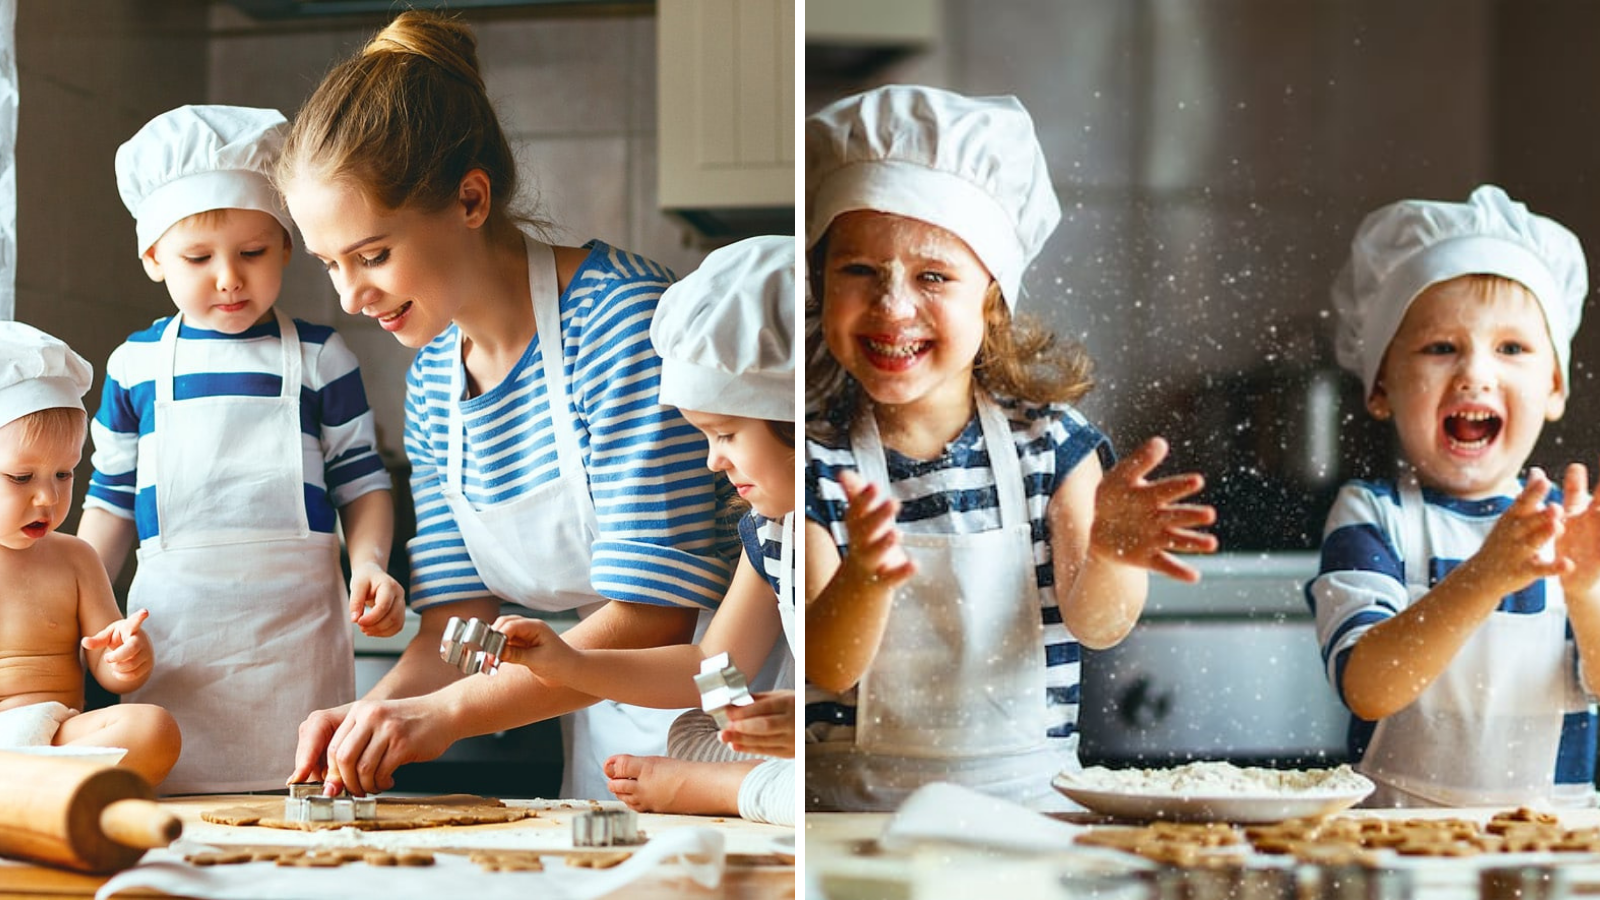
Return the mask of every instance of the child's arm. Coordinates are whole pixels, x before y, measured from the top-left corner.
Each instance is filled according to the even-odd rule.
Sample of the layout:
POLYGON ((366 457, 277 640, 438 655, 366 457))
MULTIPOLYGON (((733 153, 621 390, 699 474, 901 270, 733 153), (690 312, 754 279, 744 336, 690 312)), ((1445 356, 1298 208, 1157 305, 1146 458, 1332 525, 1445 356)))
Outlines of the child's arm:
POLYGON ((1191 473, 1150 480, 1146 478, 1167 456, 1167 443, 1155 437, 1103 474, 1097 456, 1086 457, 1058 485, 1049 508, 1052 553, 1059 603, 1066 628, 1085 646, 1095 650, 1115 645, 1131 630, 1144 606, 1150 569, 1181 581, 1195 582, 1200 575, 1171 554, 1215 551, 1216 537, 1197 530, 1216 521, 1214 508, 1179 502, 1204 488, 1203 477, 1191 473))
POLYGON ((373 490, 359 496, 339 509, 351 566, 349 601, 350 618, 368 635, 384 637, 398 633, 402 626, 405 612, 404 590, 387 571, 392 540, 394 515, 391 491, 373 490))
POLYGON ((1398 615, 1372 626, 1353 646, 1344 672, 1342 692, 1349 709, 1360 718, 1373 722, 1393 714, 1410 703, 1443 672, 1463 645, 1506 596, 1542 578, 1563 575, 1572 565, 1559 557, 1541 559, 1541 548, 1562 534, 1563 509, 1543 502, 1552 484, 1540 469, 1531 469, 1525 489, 1501 517, 1478 551, 1438 582, 1433 588, 1398 615))
POLYGON ((1563 487, 1565 529, 1557 544, 1557 555, 1572 562, 1573 568, 1561 578, 1569 616, 1578 650, 1583 685, 1590 694, 1600 693, 1600 625, 1600 504, 1595 504, 1590 493, 1587 469, 1583 464, 1572 464, 1565 471, 1563 487))
POLYGON ((704 658, 727 651, 734 665, 751 675, 760 669, 782 631, 773 590, 743 555, 726 598, 718 608, 699 645, 686 644, 632 649, 576 649, 565 643, 546 621, 518 616, 501 616, 493 626, 509 638, 501 661, 526 666, 541 678, 595 696, 633 705, 660 708, 699 706, 700 696, 693 680, 704 658))
POLYGON ((89 507, 82 511, 76 535, 93 548, 109 578, 113 580, 119 575, 129 553, 137 540, 137 532, 134 520, 121 517, 99 508, 89 507))
POLYGON ((147 681, 154 667, 153 646, 141 628, 149 613, 141 609, 128 618, 121 618, 110 584, 97 556, 85 544, 79 544, 81 551, 74 551, 69 558, 75 568, 78 591, 78 625, 88 667, 98 683, 107 690, 120 695, 139 688, 147 681))
POLYGON ((894 591, 914 574, 915 566, 900 547, 898 529, 894 526, 900 505, 882 489, 849 471, 840 471, 839 482, 849 500, 845 520, 849 538, 849 552, 842 560, 833 539, 819 523, 806 522, 806 680, 828 691, 838 693, 857 683, 873 661, 886 627, 894 591))

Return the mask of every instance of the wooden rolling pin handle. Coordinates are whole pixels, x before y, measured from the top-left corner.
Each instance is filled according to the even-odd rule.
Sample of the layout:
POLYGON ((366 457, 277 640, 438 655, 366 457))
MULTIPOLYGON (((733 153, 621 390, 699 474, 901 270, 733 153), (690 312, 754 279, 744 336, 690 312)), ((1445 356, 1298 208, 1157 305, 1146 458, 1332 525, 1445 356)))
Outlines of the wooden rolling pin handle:
POLYGON ((182 821, 153 801, 137 799, 123 799, 111 803, 103 809, 99 818, 101 829, 107 838, 126 846, 144 849, 166 847, 182 833, 182 821))

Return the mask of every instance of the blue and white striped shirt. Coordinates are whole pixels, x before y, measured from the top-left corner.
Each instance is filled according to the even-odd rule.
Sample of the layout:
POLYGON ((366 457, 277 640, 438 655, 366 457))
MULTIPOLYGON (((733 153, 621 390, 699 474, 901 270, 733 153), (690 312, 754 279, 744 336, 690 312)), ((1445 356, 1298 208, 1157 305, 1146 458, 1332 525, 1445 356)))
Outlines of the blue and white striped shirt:
MULTIPOLYGON (((1033 540, 1033 559, 1043 628, 1047 733, 1052 746, 1070 755, 1076 749, 1081 645, 1066 629, 1055 597, 1053 560, 1047 509, 1060 481, 1092 452, 1108 467, 1113 460, 1109 441, 1074 408, 1066 404, 1041 405, 996 397, 1009 423, 1020 461, 1033 540)), ((976 533, 1000 528, 999 499, 980 425, 976 415, 939 458, 925 461, 910 459, 886 447, 890 494, 902 504, 896 523, 903 533, 976 533)), ((846 438, 834 447, 811 439, 806 442, 806 517, 827 528, 842 554, 848 552, 845 493, 837 480, 838 470, 858 468, 846 438)), ((808 684, 806 717, 809 742, 853 743, 857 697, 856 687, 836 696, 808 684)))
MULTIPOLYGON (((1354 646, 1372 627, 1399 614, 1412 604, 1405 582, 1405 564, 1400 550, 1404 525, 1396 482, 1354 481, 1342 487, 1326 522, 1319 575, 1306 585, 1306 598, 1316 619, 1318 641, 1329 680, 1343 701, 1343 673, 1354 646)), ((1434 585, 1462 562, 1476 554, 1514 497, 1504 496, 1468 501, 1423 488, 1428 584, 1434 585)), ((1588 703, 1577 704, 1564 715, 1553 784, 1593 784, 1596 718, 1588 703)), ((1555 614, 1547 599, 1561 597, 1560 579, 1546 578, 1504 598, 1494 615, 1535 616, 1555 614)), ((1377 724, 1351 716, 1348 740, 1352 760, 1362 761, 1377 724)), ((1578 658, 1569 622, 1560 646, 1526 646, 1527 653, 1553 660, 1578 658)), ((1566 674, 1569 698, 1585 695, 1575 661, 1566 674)), ((1552 490, 1547 502, 1561 503, 1560 490, 1552 490)), ((1407 735, 1408 740, 1427 741, 1427 734, 1407 735)), ((1483 679, 1494 679, 1495 672, 1482 672, 1483 679)), ((1498 735, 1485 733, 1484 741, 1496 740, 1498 735)), ((1479 627, 1493 628, 1494 617, 1479 627)), ((1461 747, 1461 753, 1470 754, 1473 748, 1461 747)))
MULTIPOLYGON (((356 358, 334 329, 294 320, 301 346, 302 374, 300 409, 307 515, 312 532, 334 533, 336 509, 371 491, 390 488, 390 478, 376 450, 374 417, 369 409, 356 358)), ((141 543, 160 534, 156 502, 155 379, 162 368, 160 341, 170 316, 129 337, 108 359, 100 406, 91 424, 93 474, 83 508, 97 508, 135 521, 141 543)), ((282 388, 282 345, 276 318, 234 335, 181 325, 173 390, 174 400, 225 396, 276 397, 282 388)))
MULTIPOLYGON (((736 495, 728 481, 706 469, 707 440, 674 409, 658 404, 660 361, 651 344, 648 330, 660 294, 675 276, 656 263, 596 241, 559 300, 563 359, 570 408, 560 412, 575 421, 599 528, 593 548, 591 583, 600 596, 621 601, 714 608, 726 592, 738 552, 737 515, 730 506, 736 495)), ((405 448, 412 465, 411 485, 418 531, 408 545, 412 572, 409 598, 414 609, 488 596, 443 495, 453 370, 460 333, 454 324, 418 352, 407 377, 405 448)), ((543 367, 544 335, 539 334, 500 385, 460 403, 464 426, 462 491, 475 510, 506 503, 560 477, 543 367)))

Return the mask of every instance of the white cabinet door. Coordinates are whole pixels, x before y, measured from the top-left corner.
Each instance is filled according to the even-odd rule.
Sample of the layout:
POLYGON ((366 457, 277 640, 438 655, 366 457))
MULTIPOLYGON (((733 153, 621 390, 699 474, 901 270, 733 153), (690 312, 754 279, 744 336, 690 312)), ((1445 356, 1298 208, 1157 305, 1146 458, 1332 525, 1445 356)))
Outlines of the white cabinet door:
POLYGON ((659 199, 664 210, 794 206, 795 78, 795 6, 793 0, 661 0, 658 5, 659 199))

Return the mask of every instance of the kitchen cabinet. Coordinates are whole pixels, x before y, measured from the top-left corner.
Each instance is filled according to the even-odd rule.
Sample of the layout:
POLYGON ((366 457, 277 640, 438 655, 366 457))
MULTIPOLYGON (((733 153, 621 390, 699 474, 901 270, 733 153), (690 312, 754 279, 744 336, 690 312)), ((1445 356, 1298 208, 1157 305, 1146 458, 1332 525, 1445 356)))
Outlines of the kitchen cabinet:
POLYGON ((795 6, 793 0, 662 0, 658 7, 659 202, 662 209, 674 213, 707 234, 746 230, 763 209, 769 212, 762 224, 776 224, 786 233, 792 225, 795 176, 795 108, 794 93, 795 6))

